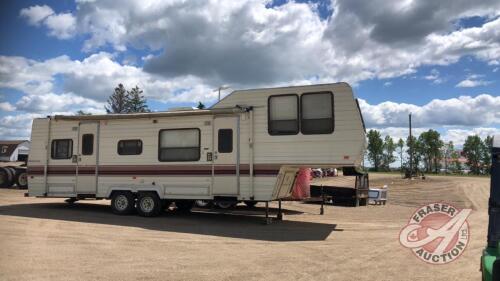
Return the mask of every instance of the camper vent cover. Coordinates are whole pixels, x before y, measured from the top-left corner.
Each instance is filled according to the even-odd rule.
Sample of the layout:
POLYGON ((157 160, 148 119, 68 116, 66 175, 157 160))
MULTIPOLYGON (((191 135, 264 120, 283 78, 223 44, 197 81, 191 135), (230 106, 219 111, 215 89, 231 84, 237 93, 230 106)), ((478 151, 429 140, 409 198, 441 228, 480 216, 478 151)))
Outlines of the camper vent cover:
POLYGON ((211 121, 204 121, 204 125, 206 126, 210 126, 211 125, 211 121))

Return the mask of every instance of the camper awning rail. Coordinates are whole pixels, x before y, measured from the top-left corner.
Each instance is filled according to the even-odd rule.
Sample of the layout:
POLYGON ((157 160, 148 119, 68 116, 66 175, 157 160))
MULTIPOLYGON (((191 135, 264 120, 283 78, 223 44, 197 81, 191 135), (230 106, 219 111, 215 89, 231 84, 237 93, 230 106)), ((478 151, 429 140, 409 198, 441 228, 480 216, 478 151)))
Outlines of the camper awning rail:
POLYGON ((199 110, 170 111, 160 112, 139 113, 123 114, 116 114, 94 115, 55 115, 53 118, 56 120, 102 120, 119 119, 152 118, 164 117, 183 116, 210 115, 235 114, 247 112, 252 109, 249 107, 244 107, 236 106, 238 107, 226 108, 222 108, 199 110))

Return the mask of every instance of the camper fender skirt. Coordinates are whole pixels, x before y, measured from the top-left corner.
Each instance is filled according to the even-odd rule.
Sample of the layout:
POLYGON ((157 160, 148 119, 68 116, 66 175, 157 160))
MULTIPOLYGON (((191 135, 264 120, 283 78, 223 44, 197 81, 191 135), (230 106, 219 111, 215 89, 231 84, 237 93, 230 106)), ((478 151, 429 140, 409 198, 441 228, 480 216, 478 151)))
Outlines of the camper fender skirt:
POLYGON ((118 191, 129 191, 135 194, 141 192, 156 192, 161 199, 163 194, 161 188, 153 186, 149 187, 134 187, 127 186, 123 187, 113 187, 109 188, 107 193, 105 197, 109 199, 112 197, 113 192, 118 191))

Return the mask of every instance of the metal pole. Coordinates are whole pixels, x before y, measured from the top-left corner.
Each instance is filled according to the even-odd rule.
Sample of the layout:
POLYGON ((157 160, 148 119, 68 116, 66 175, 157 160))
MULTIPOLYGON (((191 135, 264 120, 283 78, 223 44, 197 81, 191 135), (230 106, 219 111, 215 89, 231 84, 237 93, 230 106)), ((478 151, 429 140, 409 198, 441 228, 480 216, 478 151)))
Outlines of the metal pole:
POLYGON ((409 147, 410 157, 409 161, 410 171, 410 178, 414 177, 413 176, 413 146, 412 131, 412 127, 411 112, 409 115, 409 138, 410 142, 409 147))
POLYGON ((324 215, 324 207, 325 199, 323 185, 321 185, 321 196, 322 198, 320 211, 320 215, 324 215))
POLYGON ((265 203, 265 224, 270 224, 269 211, 269 206, 268 206, 269 204, 267 200, 265 203))
POLYGON ((279 199, 278 202, 278 209, 277 220, 282 220, 283 218, 281 206, 281 199, 279 199))
POLYGON ((220 95, 221 91, 221 87, 219 87, 218 90, 218 101, 220 101, 221 97, 220 95))

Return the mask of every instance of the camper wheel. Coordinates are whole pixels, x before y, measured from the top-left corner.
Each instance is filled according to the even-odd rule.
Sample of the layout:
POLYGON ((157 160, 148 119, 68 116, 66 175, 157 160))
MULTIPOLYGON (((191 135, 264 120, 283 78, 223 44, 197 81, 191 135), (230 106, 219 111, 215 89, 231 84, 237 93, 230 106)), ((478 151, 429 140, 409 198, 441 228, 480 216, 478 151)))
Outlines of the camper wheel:
POLYGON ((160 199, 156 193, 157 192, 140 192, 138 196, 136 207, 139 214, 140 215, 146 217, 151 217, 158 216, 161 212, 163 207, 160 199))
POLYGON ((217 207, 221 209, 228 209, 232 208, 236 206, 238 202, 228 201, 217 201, 216 204, 217 207))
POLYGON ((125 215, 130 214, 133 210, 135 206, 135 200, 134 196, 131 192, 127 191, 116 191, 112 193, 111 205, 113 213, 120 215, 125 215))
POLYGON ((20 171, 16 176, 16 183, 19 188, 26 188, 28 185, 27 172, 23 171, 20 171))

